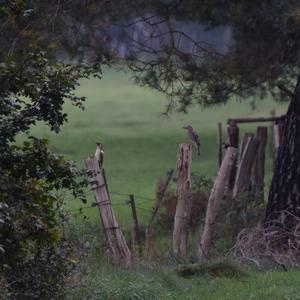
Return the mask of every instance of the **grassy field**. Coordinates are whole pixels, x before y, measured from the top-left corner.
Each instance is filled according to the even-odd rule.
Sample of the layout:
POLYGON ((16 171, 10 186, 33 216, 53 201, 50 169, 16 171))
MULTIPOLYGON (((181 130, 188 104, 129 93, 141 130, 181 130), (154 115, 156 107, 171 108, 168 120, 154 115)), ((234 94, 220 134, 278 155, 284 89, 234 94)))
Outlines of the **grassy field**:
MULTIPOLYGON (((217 169, 216 156, 216 131, 218 122, 223 122, 224 133, 226 120, 231 117, 265 115, 269 115, 271 110, 276 109, 277 114, 284 113, 287 105, 275 103, 269 99, 256 102, 257 109, 253 110, 248 100, 242 103, 233 101, 225 106, 214 107, 204 110, 197 106, 191 107, 187 115, 174 113, 168 118, 162 116, 166 101, 162 95, 135 86, 130 80, 128 74, 112 71, 104 73, 103 80, 84 80, 78 90, 78 94, 87 96, 86 111, 81 111, 67 104, 65 108, 69 115, 69 121, 58 135, 51 134, 44 126, 35 127, 32 132, 40 137, 48 138, 52 149, 63 154, 69 159, 76 161, 79 167, 83 167, 82 160, 95 152, 95 142, 100 141, 104 144, 106 170, 110 191, 153 198, 157 180, 164 175, 167 170, 175 167, 177 147, 179 143, 188 141, 182 126, 191 123, 200 135, 202 147, 201 157, 193 156, 193 171, 208 177, 214 177, 217 169)), ((75 286, 68 299, 173 299, 234 300, 247 299, 252 300, 299 299, 299 271, 293 270, 288 272, 278 271, 257 272, 252 270, 245 279, 213 278, 209 276, 202 276, 189 279, 178 278, 175 271, 175 265, 137 266, 134 272, 109 268, 97 254, 92 254, 80 264, 84 270, 75 276, 71 285, 75 286)), ((152 202, 137 197, 138 215, 141 222, 147 221, 152 202)), ((129 207, 125 205, 114 206, 119 221, 123 227, 130 224, 129 207)), ((96 208, 84 210, 94 228, 98 231, 99 221, 96 208)), ((74 209, 84 206, 76 200, 68 197, 68 209, 74 209)), ((125 203, 126 197, 112 194, 113 204, 125 203)), ((268 155, 266 185, 268 185, 271 175, 271 161, 268 155)), ((241 125, 241 131, 255 131, 256 125, 241 125)), ((87 190, 89 201, 88 206, 92 200, 91 192, 87 190)), ((72 221, 81 223, 81 217, 72 221)))
MULTIPOLYGON (((90 273, 87 276, 87 283, 80 288, 75 288, 71 294, 69 300, 79 300, 83 299, 98 300, 105 300, 109 299, 120 300, 129 300, 133 299, 150 300, 259 300, 300 300, 299 289, 300 279, 298 270, 290 270, 287 273, 282 270, 272 270, 264 271, 246 270, 245 275, 241 277, 229 278, 209 275, 197 276, 190 278, 182 278, 177 275, 175 266, 171 267, 152 266, 153 270, 148 270, 137 268, 133 271, 113 269, 105 267, 97 270, 89 269, 90 273)), ((99 260, 93 264, 95 265, 99 264, 99 260)))
MULTIPOLYGON (((168 118, 162 115, 166 101, 163 95, 138 87, 131 82, 128 74, 111 71, 105 72, 102 80, 94 79, 83 81, 77 94, 87 96, 85 112, 67 104, 65 108, 69 115, 69 122, 63 126, 61 134, 56 135, 52 134, 43 126, 34 129, 34 133, 41 137, 50 139, 52 148, 56 151, 77 162, 78 166, 83 167, 82 160, 93 153, 95 149, 95 142, 100 141, 104 144, 105 158, 105 166, 110 190, 114 192, 139 195, 154 198, 156 181, 168 170, 175 167, 176 160, 177 144, 188 141, 182 126, 191 123, 200 135, 202 153, 200 159, 195 155, 193 159, 193 171, 209 177, 216 175, 216 130, 218 122, 222 122, 224 131, 227 118, 231 117, 263 115, 269 115, 272 109, 276 109, 277 114, 284 113, 287 104, 279 104, 269 100, 263 101, 257 100, 257 109, 253 110, 248 101, 241 103, 234 101, 228 105, 202 109, 198 106, 191 107, 187 115, 175 113, 168 118)), ((122 224, 127 224, 129 209, 125 206, 119 206, 115 209, 122 224)), ((97 219, 97 210, 90 209, 85 212, 92 219, 97 219)), ((75 200, 69 199, 69 208, 73 209, 82 205, 75 200)), ((241 130, 249 130, 254 132, 257 125, 242 125, 241 130)), ((112 195, 112 201, 116 203, 125 200, 122 196, 112 195)), ((139 205, 147 208, 151 207, 151 201, 139 205)), ((141 217, 147 216, 147 212, 141 209, 139 213, 141 217)), ((92 201, 91 193, 87 191, 90 201, 92 201)), ((270 169, 271 160, 268 160, 268 169, 270 169)), ((268 175, 266 181, 271 180, 268 175)))
MULTIPOLYGON (((100 141, 104 144, 105 158, 105 165, 110 191, 124 193, 131 193, 148 197, 154 197, 155 187, 158 178, 163 177, 167 170, 175 167, 177 144, 188 141, 182 126, 191 123, 200 135, 202 153, 200 158, 194 155, 193 166, 193 171, 209 177, 216 175, 216 130, 218 122, 222 122, 224 131, 227 118, 231 117, 263 115, 268 115, 272 109, 276 109, 277 114, 285 113, 286 105, 280 105, 270 100, 257 101, 257 109, 253 110, 248 101, 241 103, 234 101, 228 105, 202 109, 198 106, 191 107, 187 115, 175 113, 168 118, 162 115, 166 101, 163 95, 136 86, 131 82, 128 74, 106 71, 102 80, 95 79, 85 80, 78 89, 78 94, 88 97, 84 112, 68 104, 64 107, 69 114, 69 122, 63 126, 61 134, 56 135, 52 134, 43 126, 34 129, 34 133, 39 136, 50 139, 52 148, 56 151, 63 154, 69 159, 76 161, 79 166, 83 167, 82 160, 93 153, 95 148, 95 142, 100 141)), ((127 223, 128 211, 126 207, 119 206, 115 208, 122 223, 127 223)), ((70 198, 69 208, 73 209, 82 205, 75 200, 70 198)), ((125 200, 123 196, 112 195, 112 202, 118 202, 125 200)), ((89 210, 85 213, 93 219, 98 215, 95 210, 89 210)), ((255 125, 243 125, 241 129, 255 131, 255 125)), ((143 203, 144 207, 149 208, 152 203, 143 203)), ((145 217, 146 212, 141 209, 140 214, 145 217)), ((92 197, 88 191, 88 196, 91 202, 92 197)), ((268 169, 270 169, 270 160, 268 160, 268 169)), ((271 180, 268 175, 266 181, 271 180)))

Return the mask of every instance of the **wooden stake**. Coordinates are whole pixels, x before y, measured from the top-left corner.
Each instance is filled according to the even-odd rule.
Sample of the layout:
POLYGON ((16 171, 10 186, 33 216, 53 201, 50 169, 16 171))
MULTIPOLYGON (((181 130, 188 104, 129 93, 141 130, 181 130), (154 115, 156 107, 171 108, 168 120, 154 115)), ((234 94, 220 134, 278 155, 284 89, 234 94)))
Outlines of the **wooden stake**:
POLYGON ((254 138, 254 134, 252 133, 245 133, 242 140, 240 148, 240 161, 242 157, 246 146, 249 141, 250 140, 254 138))
POLYGON ((253 175, 254 187, 255 195, 254 196, 257 201, 262 201, 263 203, 264 197, 264 187, 265 165, 265 154, 267 139, 268 128, 266 127, 258 127, 257 130, 256 135, 257 141, 258 139, 259 144, 255 161, 254 166, 254 171, 253 175))
POLYGON ((100 169, 98 159, 94 156, 92 156, 87 159, 84 162, 89 175, 88 179, 92 187, 92 190, 94 194, 95 200, 99 210, 100 218, 108 245, 109 249, 109 253, 113 263, 120 264, 129 268, 132 264, 132 256, 125 239, 114 214, 106 187, 102 172, 102 169, 100 169))
MULTIPOLYGON (((238 148, 239 140, 239 128, 236 123, 237 122, 232 121, 231 123, 230 121, 227 130, 227 146, 231 147, 238 148)), ((237 168, 237 161, 235 161, 228 177, 228 184, 227 199, 231 204, 233 199, 232 197, 235 180, 236 176, 237 168)))
POLYGON ((228 147, 220 169, 216 179, 210 195, 206 212, 204 228, 202 235, 198 243, 197 253, 200 260, 206 259, 208 255, 209 250, 213 240, 213 235, 216 219, 219 212, 220 204, 223 197, 226 183, 231 172, 234 167, 236 161, 237 155, 237 149, 233 147, 228 147))
POLYGON ((177 201, 176 212, 174 221, 173 242, 173 251, 176 256, 182 259, 186 257, 187 252, 188 230, 190 211, 191 203, 190 205, 191 197, 191 172, 192 150, 192 144, 180 144, 178 149, 177 160, 177 201))
POLYGON ((235 183, 233 191, 233 199, 234 199, 238 196, 236 195, 243 193, 247 191, 250 185, 250 183, 251 173, 255 158, 256 158, 256 154, 259 142, 258 142, 257 138, 254 137, 250 135, 245 134, 244 139, 246 139, 247 140, 244 151, 238 166, 237 174, 235 183))
POLYGON ((136 210, 134 195, 130 194, 129 196, 130 198, 129 202, 131 206, 133 222, 133 245, 137 245, 138 251, 140 255, 142 250, 141 245, 140 234, 138 220, 136 210))
POLYGON ((218 170, 221 166, 222 162, 222 144, 223 146, 222 139, 222 123, 219 122, 218 125, 217 140, 218 156, 218 170))
POLYGON ((284 123, 282 122, 278 122, 273 125, 273 152, 274 162, 276 161, 277 153, 282 140, 284 128, 284 123))

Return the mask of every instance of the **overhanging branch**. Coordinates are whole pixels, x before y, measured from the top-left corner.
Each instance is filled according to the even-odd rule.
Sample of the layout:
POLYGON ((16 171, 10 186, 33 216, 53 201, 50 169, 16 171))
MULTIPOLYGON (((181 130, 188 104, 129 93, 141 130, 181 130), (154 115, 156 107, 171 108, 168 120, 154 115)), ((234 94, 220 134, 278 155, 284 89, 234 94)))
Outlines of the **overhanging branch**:
POLYGON ((295 98, 295 94, 285 86, 283 84, 279 83, 276 84, 276 85, 278 88, 292 99, 294 99, 295 98))

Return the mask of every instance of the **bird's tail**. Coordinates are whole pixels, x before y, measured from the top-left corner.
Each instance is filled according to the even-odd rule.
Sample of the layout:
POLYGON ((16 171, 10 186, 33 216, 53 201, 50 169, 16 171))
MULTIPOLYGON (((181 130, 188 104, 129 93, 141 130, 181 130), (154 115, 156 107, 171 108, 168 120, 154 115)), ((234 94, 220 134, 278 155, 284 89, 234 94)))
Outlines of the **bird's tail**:
POLYGON ((197 152, 197 155, 200 156, 200 144, 197 144, 196 148, 197 152))

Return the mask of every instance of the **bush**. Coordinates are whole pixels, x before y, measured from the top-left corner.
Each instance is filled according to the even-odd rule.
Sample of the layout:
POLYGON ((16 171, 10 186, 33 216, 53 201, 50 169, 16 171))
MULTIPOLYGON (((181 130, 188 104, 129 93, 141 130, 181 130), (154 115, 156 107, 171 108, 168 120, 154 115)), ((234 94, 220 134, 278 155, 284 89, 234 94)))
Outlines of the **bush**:
POLYGON ((20 1, 4 1, 0 6, 0 18, 1 30, 6 36, 1 40, 0 61, 0 206, 0 296, 12 299, 58 299, 63 296, 64 279, 71 267, 69 243, 64 240, 61 229, 67 217, 63 211, 64 198, 61 196, 66 192, 79 200, 84 201, 83 188, 86 182, 77 176, 83 175, 71 163, 48 149, 47 141, 29 136, 31 127, 41 123, 46 124, 50 130, 57 133, 68 117, 63 111, 64 102, 68 101, 81 108, 85 99, 73 93, 80 79, 97 73, 93 67, 60 63, 52 58, 53 51, 44 43, 47 32, 39 32, 39 28, 34 27, 34 19, 39 14, 32 7, 32 1, 20 1), (20 135, 24 142, 20 146, 20 135))

